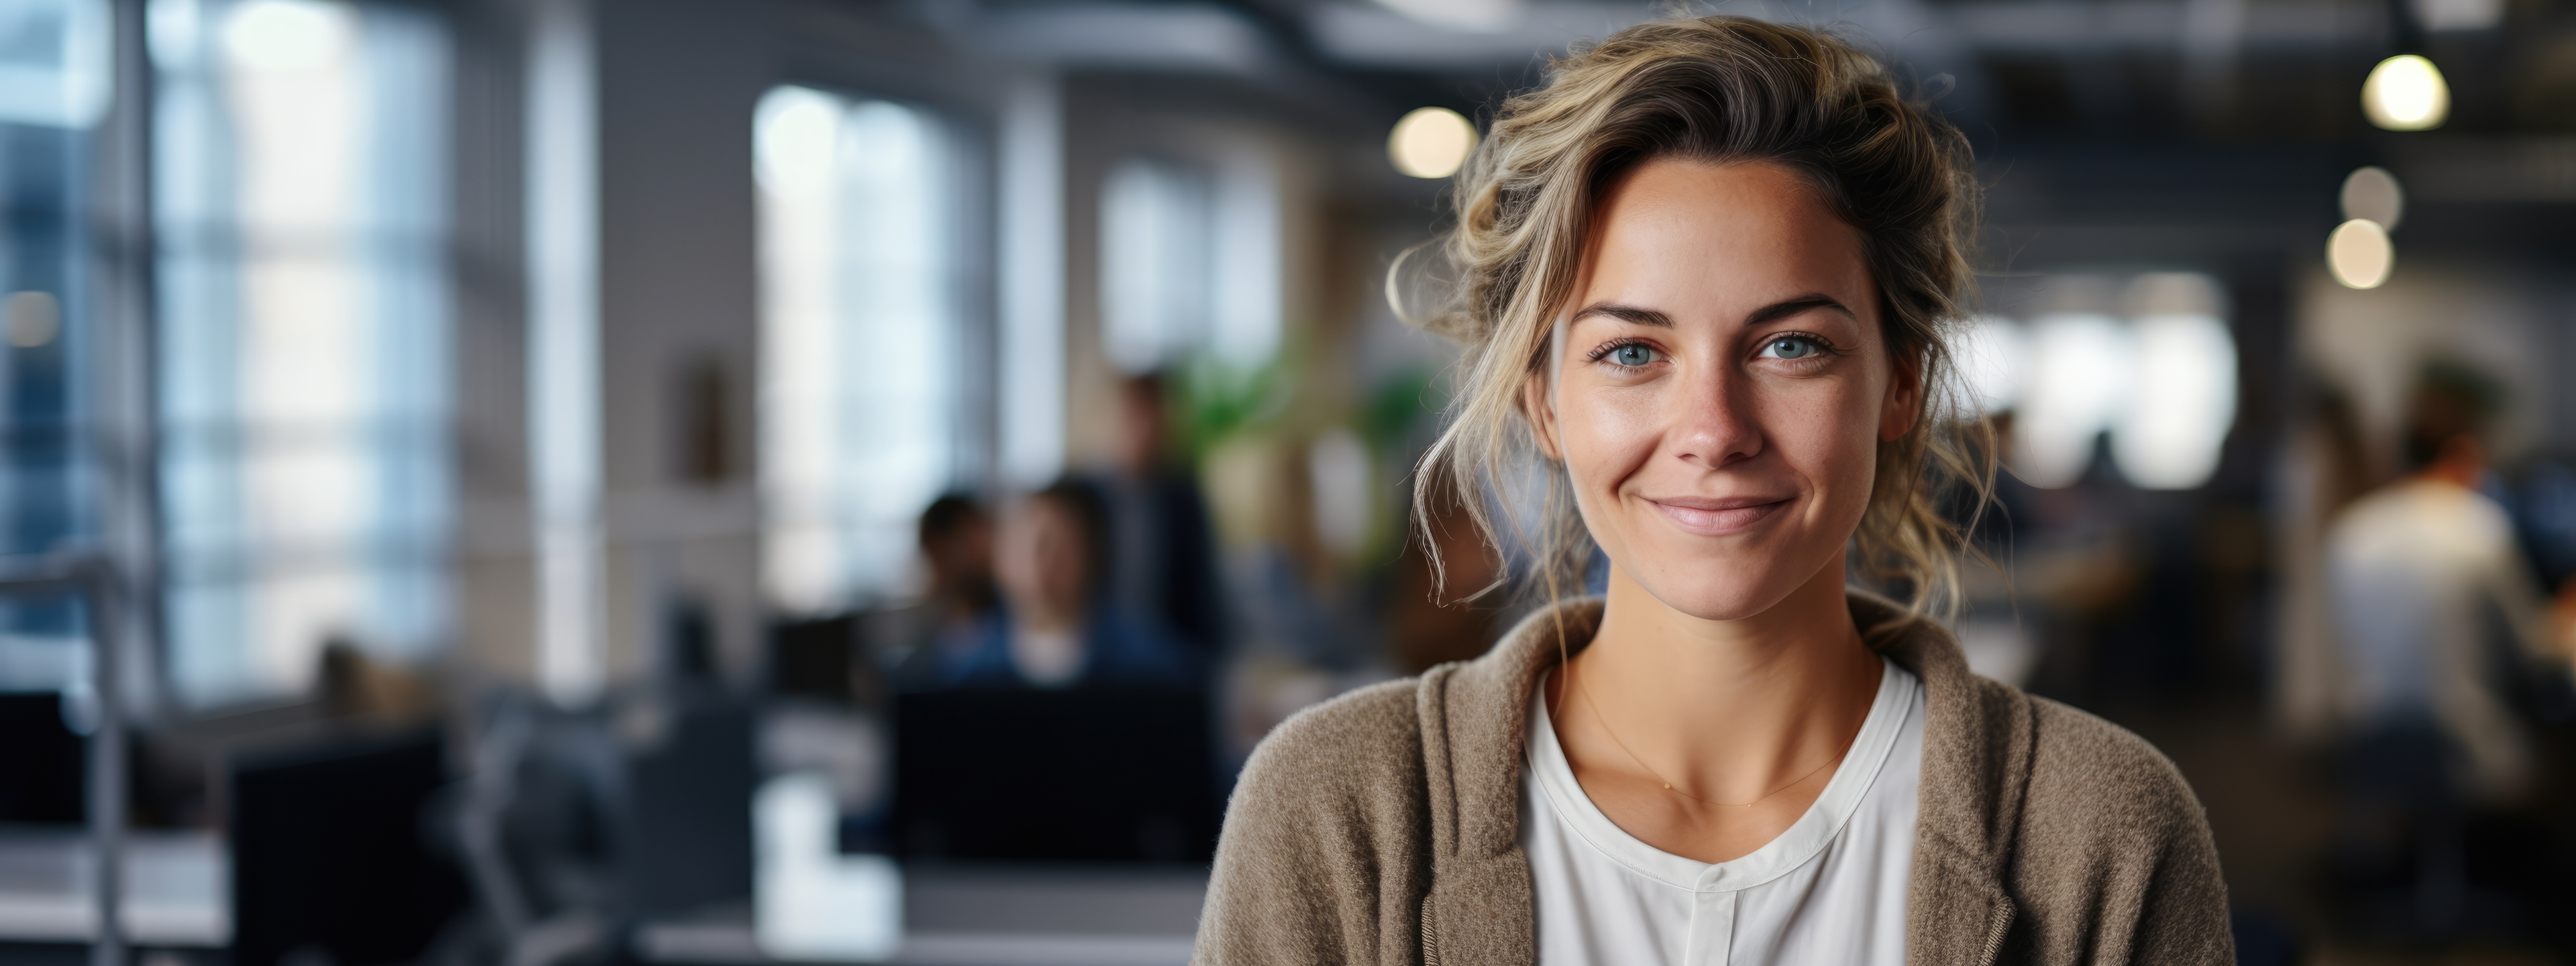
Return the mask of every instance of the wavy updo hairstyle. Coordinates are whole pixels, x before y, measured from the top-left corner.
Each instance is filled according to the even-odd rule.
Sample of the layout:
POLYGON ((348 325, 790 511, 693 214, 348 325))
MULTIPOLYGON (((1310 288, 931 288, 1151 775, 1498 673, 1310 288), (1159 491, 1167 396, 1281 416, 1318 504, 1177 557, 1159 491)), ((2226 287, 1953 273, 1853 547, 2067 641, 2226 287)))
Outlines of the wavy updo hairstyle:
MULTIPOLYGON (((1651 159, 1776 163, 1805 177, 1829 210, 1858 231, 1879 296, 1884 340, 1900 373, 1921 380, 1923 409, 1910 433, 1879 444, 1873 493, 1854 539, 1855 565, 1916 605, 1955 602, 1960 531, 1939 512, 1944 481, 1964 483, 1983 501, 1992 484, 1992 446, 1966 445, 1947 345, 1974 282, 1962 241, 1973 226, 1976 192, 1966 138, 1923 102, 1906 97, 1883 64, 1839 38, 1811 29, 1723 15, 1633 26, 1552 63, 1544 86, 1506 100, 1454 184, 1455 226, 1437 244, 1448 265, 1427 312, 1406 309, 1406 258, 1388 276, 1389 294, 1405 317, 1466 347, 1449 424, 1424 457, 1415 479, 1415 526, 1431 547, 1432 506, 1460 505, 1490 543, 1500 546, 1484 487, 1514 480, 1517 460, 1535 452, 1523 403, 1526 381, 1545 375, 1554 321, 1574 296, 1588 238, 1605 194, 1622 176, 1651 159)), ((1537 520, 1499 512, 1537 556, 1527 569, 1551 601, 1580 583, 1595 551, 1570 499, 1560 492, 1564 468, 1551 464, 1537 520)))

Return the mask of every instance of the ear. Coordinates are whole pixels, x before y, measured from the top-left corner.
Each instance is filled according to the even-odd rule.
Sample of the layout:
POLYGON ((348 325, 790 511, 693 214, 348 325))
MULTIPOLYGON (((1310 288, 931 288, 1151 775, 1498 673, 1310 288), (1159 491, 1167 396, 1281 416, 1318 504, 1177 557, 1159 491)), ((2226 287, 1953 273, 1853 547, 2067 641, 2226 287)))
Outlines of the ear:
POLYGON ((1924 387, 1922 359, 1917 356, 1896 359, 1882 407, 1878 436, 1881 442, 1891 442, 1902 437, 1913 429, 1921 417, 1924 387))
POLYGON ((1548 378, 1542 373, 1531 373, 1526 377, 1522 388, 1521 409, 1539 449, 1549 460, 1563 462, 1563 456, 1558 444, 1558 430, 1554 408, 1550 403, 1548 378))

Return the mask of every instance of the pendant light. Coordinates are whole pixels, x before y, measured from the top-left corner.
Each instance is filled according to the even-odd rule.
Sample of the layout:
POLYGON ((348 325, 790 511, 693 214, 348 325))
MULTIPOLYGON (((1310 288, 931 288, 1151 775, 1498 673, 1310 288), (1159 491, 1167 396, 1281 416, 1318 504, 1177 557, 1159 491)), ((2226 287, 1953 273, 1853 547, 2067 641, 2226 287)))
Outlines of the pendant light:
POLYGON ((2446 80, 2432 61, 2420 54, 2395 55, 2382 61, 2370 72, 2362 87, 2362 101, 2365 112, 2374 125, 2390 131, 2420 131, 2439 127, 2447 118, 2450 105, 2450 95, 2446 80))

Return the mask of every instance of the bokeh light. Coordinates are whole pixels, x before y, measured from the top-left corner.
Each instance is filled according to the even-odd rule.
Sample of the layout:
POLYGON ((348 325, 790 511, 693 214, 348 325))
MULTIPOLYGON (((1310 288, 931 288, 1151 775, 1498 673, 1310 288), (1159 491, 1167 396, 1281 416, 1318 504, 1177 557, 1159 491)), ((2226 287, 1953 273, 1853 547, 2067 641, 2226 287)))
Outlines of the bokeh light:
POLYGON ((2440 71, 2430 60, 2419 55, 2405 54, 2388 58, 2377 65, 2365 80, 2362 93, 2363 106, 2372 123, 2384 129, 2396 131, 2419 131, 2439 127, 2447 118, 2450 102, 2448 86, 2440 71))
POLYGON ((2366 166, 2353 171, 2347 178, 2340 193, 2341 208, 2345 219, 2365 219, 2377 223, 2386 231, 2393 232, 2399 225, 2404 209, 2404 195, 2400 184, 2392 173, 2381 167, 2366 166))
POLYGON ((1473 124, 1457 112, 1440 107, 1423 107, 1409 112, 1394 126, 1389 139, 1389 155, 1395 167, 1408 176, 1427 179, 1445 178, 1453 174, 1462 166, 1477 142, 1477 135, 1473 124))
POLYGON ((2377 222, 2364 218, 2355 218, 2345 222, 2333 231, 2328 240, 2327 259, 2329 269, 2339 283, 2352 289, 2371 289, 2385 283, 2393 268, 2393 246, 2385 230, 2377 222))

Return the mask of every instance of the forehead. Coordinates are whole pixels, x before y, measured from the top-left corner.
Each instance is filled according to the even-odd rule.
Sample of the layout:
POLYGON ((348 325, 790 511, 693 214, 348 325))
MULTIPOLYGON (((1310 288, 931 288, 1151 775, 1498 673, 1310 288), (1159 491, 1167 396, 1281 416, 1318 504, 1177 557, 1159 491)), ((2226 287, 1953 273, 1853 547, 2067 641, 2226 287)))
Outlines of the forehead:
POLYGON ((1019 503, 1014 517, 1026 532, 1054 535, 1068 535, 1080 539, 1087 539, 1089 535, 1080 511, 1064 498, 1053 494, 1039 493, 1028 496, 1019 503))
POLYGON ((1069 514, 1059 501, 1044 494, 1030 494, 1012 504, 1005 516, 1006 521, 1026 527, 1057 525, 1067 521, 1069 514))
POLYGON ((1809 294, 1827 294, 1864 313, 1872 291, 1860 233, 1835 215, 1806 178, 1781 164, 1755 161, 1720 164, 1674 159, 1648 161, 1615 182, 1603 197, 1586 257, 1583 301, 1614 300, 1670 312, 1710 311, 1727 314, 1809 294))

